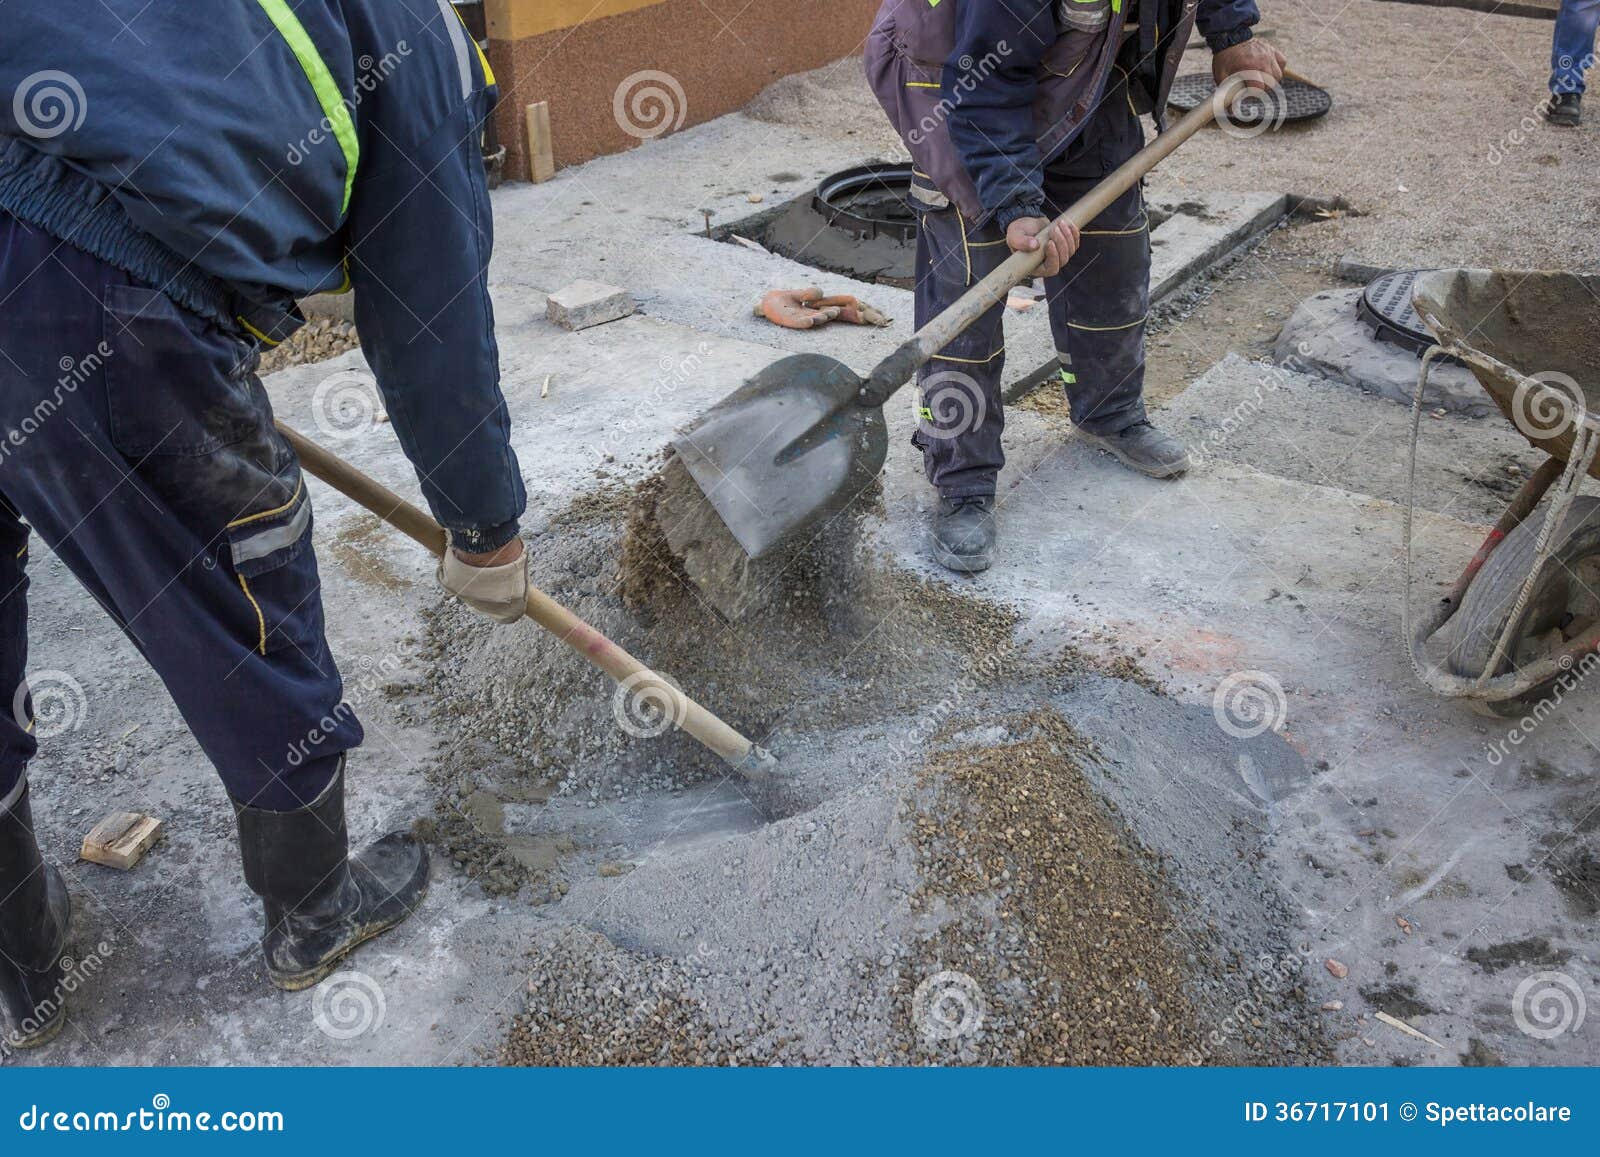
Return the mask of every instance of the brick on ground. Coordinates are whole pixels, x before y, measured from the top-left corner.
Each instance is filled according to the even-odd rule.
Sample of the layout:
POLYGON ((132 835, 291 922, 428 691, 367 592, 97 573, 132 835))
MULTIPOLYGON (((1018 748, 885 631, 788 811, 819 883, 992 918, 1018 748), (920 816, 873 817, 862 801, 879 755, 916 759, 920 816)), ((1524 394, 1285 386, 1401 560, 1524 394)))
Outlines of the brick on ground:
POLYGON ((630 293, 624 289, 583 279, 549 295, 547 313, 550 320, 568 330, 575 331, 623 318, 633 314, 637 307, 630 293))

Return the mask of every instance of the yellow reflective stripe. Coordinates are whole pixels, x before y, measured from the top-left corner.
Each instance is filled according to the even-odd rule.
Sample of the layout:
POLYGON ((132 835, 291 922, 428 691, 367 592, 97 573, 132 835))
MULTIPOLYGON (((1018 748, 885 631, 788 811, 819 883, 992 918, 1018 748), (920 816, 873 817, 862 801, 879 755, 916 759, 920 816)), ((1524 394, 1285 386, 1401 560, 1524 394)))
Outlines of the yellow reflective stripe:
POLYGON ((306 75, 343 154, 346 165, 345 181, 340 213, 344 213, 348 208, 359 160, 359 145, 356 130, 350 112, 334 78, 303 25, 285 0, 257 0, 261 7, 290 48, 306 75))
POLYGON ((1069 322, 1069 328, 1087 332, 1110 332, 1128 329, 1140 325, 1146 321, 1146 317, 1142 316, 1131 322, 1119 325, 1105 326, 1087 326, 1069 322))
POLYGON ((286 503, 279 507, 263 512, 238 519, 227 524, 227 528, 231 529, 281 514, 287 511, 298 502, 303 491, 304 481, 302 476, 293 497, 286 503))
POLYGON ((984 365, 1005 353, 1005 347, 1004 346, 984 358, 963 358, 942 354, 933 355, 930 360, 950 362, 960 364, 984 365))
POLYGON ((928 88, 937 89, 941 87, 941 84, 936 82, 906 82, 905 87, 912 88, 928 88))
POLYGON ((467 31, 468 37, 476 51, 481 65, 486 87, 491 87, 497 84, 494 73, 481 46, 472 35, 459 9, 452 4, 451 7, 462 26, 467 31))
POLYGON ((281 343, 270 338, 241 315, 235 317, 241 326, 258 340, 270 347, 276 347, 281 343))
POLYGON ((1122 230, 1080 230, 1080 236, 1123 236, 1134 235, 1144 232, 1148 225, 1148 218, 1144 217, 1137 226, 1122 230))
POLYGON ((266 651, 267 635, 263 613, 258 603, 251 592, 244 575, 237 575, 238 582, 245 596, 254 610, 257 618, 259 635, 258 650, 260 654, 265 655, 266 651))

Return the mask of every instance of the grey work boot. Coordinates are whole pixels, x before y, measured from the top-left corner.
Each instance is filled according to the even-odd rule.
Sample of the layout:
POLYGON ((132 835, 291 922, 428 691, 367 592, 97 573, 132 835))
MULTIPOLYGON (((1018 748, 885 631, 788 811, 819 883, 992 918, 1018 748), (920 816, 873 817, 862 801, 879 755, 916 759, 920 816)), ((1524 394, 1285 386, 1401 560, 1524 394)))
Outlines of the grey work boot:
POLYGON ((1581 94, 1573 93, 1559 93, 1551 96, 1544 109, 1544 117, 1550 124, 1565 127, 1575 127, 1581 124, 1582 117, 1581 106, 1581 94))
POLYGON ((0 1042, 12 1048, 26 1049, 44 1045, 56 1037, 65 1023, 64 991, 61 964, 70 916, 70 903, 62 876, 54 867, 43 862, 34 833, 26 778, 0 804, 0 1001, 11 1023, 0 1042))
POLYGON ((1190 467, 1190 459, 1186 447, 1176 439, 1158 430, 1148 420, 1141 420, 1121 431, 1108 435, 1096 435, 1080 429, 1079 436, 1089 444, 1108 451, 1130 468, 1152 477, 1165 479, 1181 477, 1190 467))
POLYGON ((996 537, 996 527, 993 496, 968 496, 955 498, 941 498, 932 523, 931 540, 935 558, 944 566, 960 573, 978 573, 990 568, 996 537))
POLYGON ((289 992, 308 988, 327 976, 352 949, 409 918, 427 892, 430 861, 425 847, 407 832, 395 832, 383 837, 350 858, 345 814, 344 759, 323 795, 306 807, 287 813, 259 810, 233 800, 247 885, 264 900, 266 928, 262 941, 269 977, 274 985, 289 992))

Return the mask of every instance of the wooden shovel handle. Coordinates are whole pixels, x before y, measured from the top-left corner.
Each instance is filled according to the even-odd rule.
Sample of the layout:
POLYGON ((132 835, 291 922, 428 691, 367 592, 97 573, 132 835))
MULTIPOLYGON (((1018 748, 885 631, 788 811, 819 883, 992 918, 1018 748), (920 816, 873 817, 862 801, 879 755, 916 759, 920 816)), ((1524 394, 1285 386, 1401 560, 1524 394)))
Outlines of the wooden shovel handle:
MULTIPOLYGON (((1007 296, 1012 289, 1033 277, 1044 259, 1043 250, 1015 253, 919 331, 874 370, 859 400, 864 405, 882 405, 913 373, 1007 296)), ((1189 138, 1216 118, 1225 105, 1219 98, 1230 86, 1225 83, 1206 101, 1191 110, 1093 188, 1052 224, 1070 223, 1082 230, 1189 138)))
MULTIPOLYGON (((531 583, 527 599, 527 616, 627 689, 636 700, 643 695, 652 703, 669 703, 673 723, 745 775, 768 771, 776 764, 770 755, 531 583)), ((280 422, 276 426, 295 451, 304 469, 423 546, 437 558, 448 548, 448 534, 430 515, 324 448, 280 422)))

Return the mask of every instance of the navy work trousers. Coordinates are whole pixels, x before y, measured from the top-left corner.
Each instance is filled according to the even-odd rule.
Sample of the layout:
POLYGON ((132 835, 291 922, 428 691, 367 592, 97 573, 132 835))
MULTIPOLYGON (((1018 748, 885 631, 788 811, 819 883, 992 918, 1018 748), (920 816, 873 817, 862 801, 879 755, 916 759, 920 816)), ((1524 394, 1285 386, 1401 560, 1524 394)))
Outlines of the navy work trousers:
MULTIPOLYGON (((1045 281, 1049 316, 1073 422, 1091 434, 1112 434, 1144 419, 1144 330, 1149 301, 1150 242, 1142 190, 1136 184, 1083 230, 1080 249, 1062 273, 1045 281)), ((1004 360, 1004 304, 996 306, 929 363, 918 375, 918 429, 913 440, 923 452, 926 475, 943 497, 993 495, 1004 462, 1002 384, 1004 360)), ((998 225, 973 226, 953 207, 928 210, 920 217, 915 290, 915 323, 920 329, 1011 255, 998 225)), ((1047 214, 1057 217, 1143 146, 1143 132, 1120 78, 1109 87, 1092 119, 1066 152, 1047 166, 1044 183, 1047 214)))
POLYGON ((339 753, 361 743, 362 729, 343 697, 340 677, 326 643, 309 505, 298 461, 273 426, 271 407, 257 375, 255 345, 180 309, 167 296, 71 246, 0 213, 0 698, 0 799, 14 787, 37 748, 36 723, 50 720, 43 696, 68 697, 64 710, 96 711, 73 672, 35 673, 30 695, 27 676, 27 550, 30 525, 96 599, 159 675, 233 798, 267 810, 292 810, 316 799, 332 777, 339 753))

